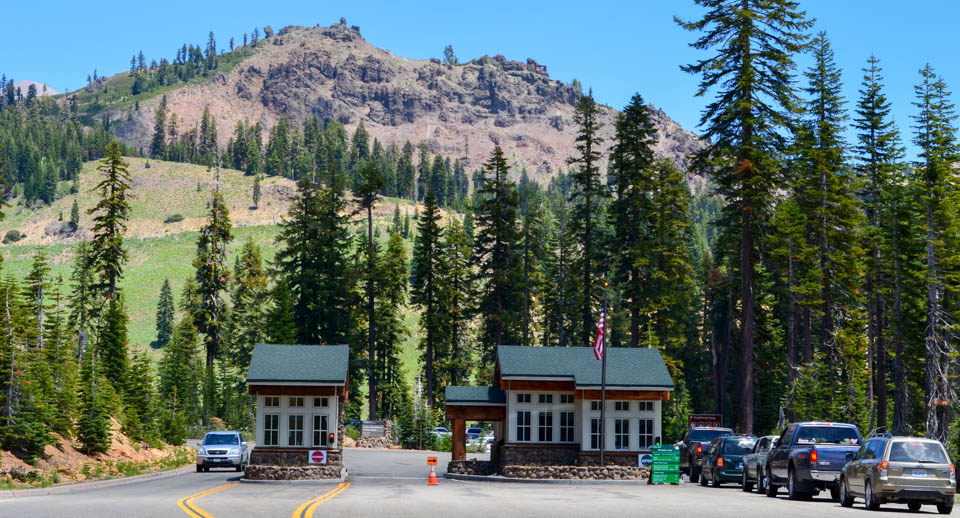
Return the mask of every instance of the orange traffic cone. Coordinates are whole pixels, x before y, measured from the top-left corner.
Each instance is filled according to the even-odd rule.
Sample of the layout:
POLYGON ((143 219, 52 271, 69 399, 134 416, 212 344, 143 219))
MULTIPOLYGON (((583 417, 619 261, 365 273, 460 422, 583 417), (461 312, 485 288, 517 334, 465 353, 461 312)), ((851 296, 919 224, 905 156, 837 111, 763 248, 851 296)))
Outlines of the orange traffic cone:
POLYGON ((433 466, 431 466, 431 471, 429 475, 428 484, 428 486, 434 486, 438 485, 438 482, 435 470, 433 466))

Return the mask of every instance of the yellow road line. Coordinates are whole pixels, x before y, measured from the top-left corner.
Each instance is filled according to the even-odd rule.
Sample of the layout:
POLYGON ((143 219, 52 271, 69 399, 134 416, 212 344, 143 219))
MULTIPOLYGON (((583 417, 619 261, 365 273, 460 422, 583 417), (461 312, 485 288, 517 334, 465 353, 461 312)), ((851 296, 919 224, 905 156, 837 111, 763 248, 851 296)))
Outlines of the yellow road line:
POLYGON ((178 505, 186 514, 192 518, 213 518, 213 517, 193 502, 194 500, 222 490, 228 489, 237 485, 236 483, 231 483, 201 492, 194 495, 182 498, 178 501, 178 505))
POLYGON ((314 511, 320 504, 333 498, 347 489, 350 485, 350 483, 340 483, 337 487, 315 499, 303 503, 296 509, 292 515, 292 518, 312 518, 314 511))

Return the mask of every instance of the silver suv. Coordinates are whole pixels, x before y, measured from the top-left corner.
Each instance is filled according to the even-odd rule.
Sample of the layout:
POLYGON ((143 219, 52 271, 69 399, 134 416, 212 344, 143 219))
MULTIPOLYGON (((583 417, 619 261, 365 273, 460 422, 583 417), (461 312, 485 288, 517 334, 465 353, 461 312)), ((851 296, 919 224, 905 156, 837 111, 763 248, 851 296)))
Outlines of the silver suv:
POLYGON ((212 467, 234 468, 238 472, 242 471, 249 464, 249 455, 248 446, 240 432, 234 431, 207 432, 198 448, 196 466, 197 472, 207 472, 212 467))
POLYGON ((939 513, 948 514, 952 511, 957 484, 955 468, 942 445, 937 440, 915 437, 896 437, 885 435, 870 438, 844 467, 841 474, 840 501, 845 508, 853 505, 855 496, 863 498, 867 509, 878 510, 882 503, 906 503, 911 511, 917 511, 925 504, 935 504, 939 513))

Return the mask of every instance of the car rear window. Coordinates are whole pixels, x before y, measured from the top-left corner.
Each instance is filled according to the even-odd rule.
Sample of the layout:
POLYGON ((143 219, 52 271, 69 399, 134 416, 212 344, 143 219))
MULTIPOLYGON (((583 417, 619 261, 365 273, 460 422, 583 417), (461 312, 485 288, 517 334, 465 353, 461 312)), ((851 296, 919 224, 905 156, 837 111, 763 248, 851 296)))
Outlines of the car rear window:
POLYGON ((946 464, 948 461, 942 446, 938 443, 921 441, 900 441, 892 443, 890 451, 889 462, 908 462, 931 463, 946 464))
POLYGON ((203 443, 205 445, 238 445, 239 443, 236 435, 224 434, 210 434, 205 436, 203 443))
POLYGON ((730 435, 732 432, 728 430, 713 430, 706 429, 702 430, 693 430, 690 435, 690 442, 708 442, 713 440, 714 438, 722 436, 730 435))
POLYGON ((740 438, 738 439, 732 439, 724 440, 723 443, 722 453, 733 455, 743 455, 750 453, 757 439, 747 438, 740 438))
POLYGON ((796 442, 799 444, 843 444, 854 445, 859 444, 859 438, 856 430, 850 427, 828 426, 806 426, 799 429, 796 442))

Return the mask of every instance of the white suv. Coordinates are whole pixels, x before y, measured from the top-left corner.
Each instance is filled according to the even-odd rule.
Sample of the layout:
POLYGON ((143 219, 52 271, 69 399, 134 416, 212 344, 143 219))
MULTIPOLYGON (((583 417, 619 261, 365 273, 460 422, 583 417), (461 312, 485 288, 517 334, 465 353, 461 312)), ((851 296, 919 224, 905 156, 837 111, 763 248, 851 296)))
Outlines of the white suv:
POLYGON ((198 448, 196 466, 197 472, 206 472, 212 467, 234 468, 238 472, 242 471, 249 464, 249 450, 241 432, 231 431, 207 432, 198 448))

